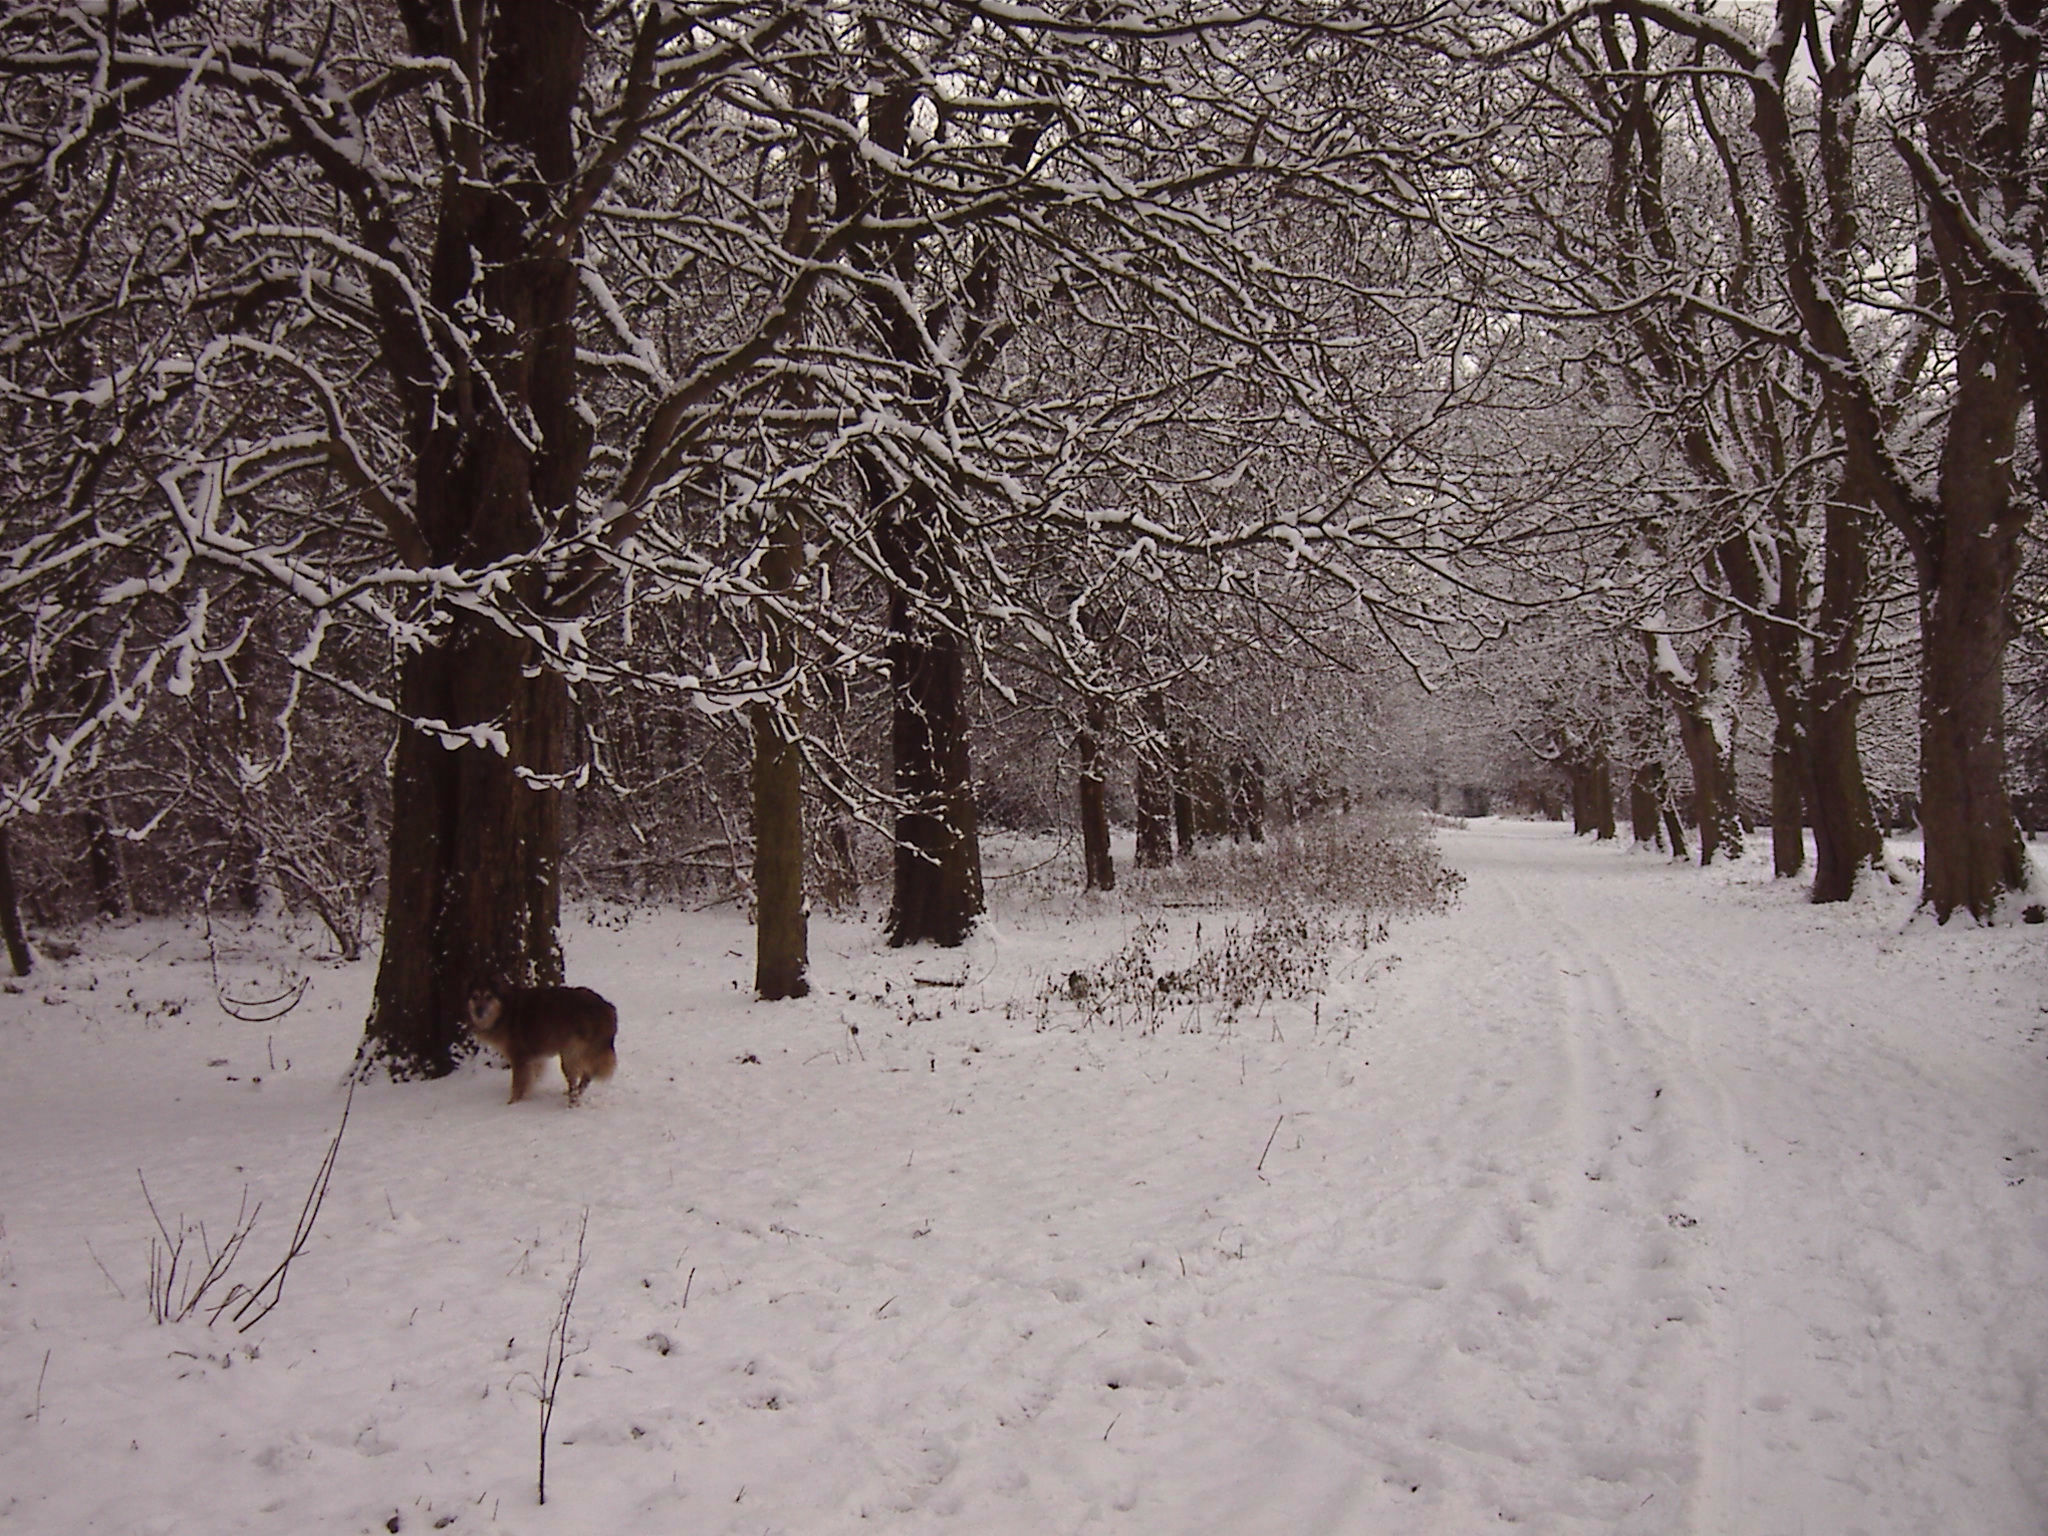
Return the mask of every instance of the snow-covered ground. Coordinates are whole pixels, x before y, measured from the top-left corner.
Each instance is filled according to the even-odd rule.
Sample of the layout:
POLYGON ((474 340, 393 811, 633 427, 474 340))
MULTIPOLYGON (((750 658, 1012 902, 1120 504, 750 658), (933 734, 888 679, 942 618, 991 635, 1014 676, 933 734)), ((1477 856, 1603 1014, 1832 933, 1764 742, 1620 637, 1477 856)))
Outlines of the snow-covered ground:
POLYGON ((28 1532, 786 1532, 1159 1533, 1652 1532, 2040 1536, 2048 1506, 2048 928, 1937 928, 1892 893, 1818 910, 1756 863, 1705 873, 1531 823, 1477 822, 1442 837, 1468 884, 1452 911, 1396 924, 1387 943, 1339 955, 1321 998, 1120 1028, 1047 991, 1124 944, 1143 919, 1114 900, 999 886, 995 921, 962 952, 886 952, 871 924, 817 922, 812 998, 771 1007, 747 997, 749 935, 732 913, 595 915, 569 932, 570 973, 619 1004, 621 1072, 571 1111, 552 1087, 508 1108, 502 1071, 358 1090, 325 1210, 276 1310, 253 1331, 149 1321, 143 1172, 164 1218, 203 1218, 217 1243, 246 1187, 264 1206, 235 1275, 251 1284, 275 1263, 336 1121, 372 969, 306 963, 260 931, 223 947, 228 995, 255 997, 282 967, 311 975, 301 1006, 267 1026, 223 1014, 201 931, 157 922, 101 929, 0 1001, 0 1528, 28 1532), (535 1507, 536 1385, 587 1207, 587 1252, 552 1429, 546 1507, 535 1507))

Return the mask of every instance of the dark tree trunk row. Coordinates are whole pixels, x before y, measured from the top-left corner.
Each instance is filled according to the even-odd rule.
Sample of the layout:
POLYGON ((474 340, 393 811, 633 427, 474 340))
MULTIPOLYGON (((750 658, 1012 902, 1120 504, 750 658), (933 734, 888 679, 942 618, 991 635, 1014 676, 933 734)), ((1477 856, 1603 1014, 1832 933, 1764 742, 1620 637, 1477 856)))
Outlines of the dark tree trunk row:
MULTIPOLYGON (((1805 582, 1798 538, 1793 465, 1817 421, 1801 415, 1765 360, 1751 356, 1725 368, 1702 344, 1700 332, 1655 305, 1631 313, 1630 325, 1676 423, 1676 443, 1699 482, 1738 507, 1761 496, 1762 515, 1744 513, 1713 555, 1742 616, 1749 657, 1763 680, 1776 717, 1772 758, 1773 865, 1781 878, 1799 874, 1805 864, 1804 820, 1816 825, 1815 901, 1845 900, 1860 870, 1880 853, 1857 750, 1855 676, 1867 562, 1860 511, 1868 499, 1844 489, 1825 511, 1823 596, 1809 672, 1801 631, 1805 582), (1752 457, 1754 485, 1737 484, 1738 444, 1752 457)), ((1650 33, 1637 29, 1631 54, 1617 19, 1600 23, 1604 57, 1617 74, 1612 95, 1600 93, 1611 114, 1608 219, 1625 276, 1664 270, 1678 249, 1666 198, 1662 98, 1651 69, 1650 33)), ((1823 174, 1835 204, 1804 255, 1841 275, 1855 245, 1855 220, 1847 215, 1854 114, 1843 110, 1844 79, 1831 70, 1820 82, 1823 174)), ((1702 862, 1709 861, 1735 830, 1733 784, 1694 701, 1667 687, 1680 716, 1696 784, 1701 786, 1702 862)), ((1724 301, 1738 311, 1755 301, 1751 287, 1763 261, 1742 159, 1717 131, 1711 136, 1727 181, 1735 256, 1724 301)))
POLYGON ((1822 589, 1810 667, 1803 654, 1796 592, 1803 581, 1795 553, 1781 546, 1774 580, 1779 596, 1776 612, 1765 610, 1765 581, 1755 546, 1746 537, 1726 541, 1718 552, 1720 568, 1743 612, 1748 648, 1774 709, 1771 794, 1774 873, 1783 878, 1800 874, 1805 862, 1804 823, 1813 824, 1816 850, 1812 900, 1822 903, 1847 900, 1860 873, 1881 863, 1882 849, 1862 770, 1857 721, 1861 701, 1855 685, 1867 572, 1867 512, 1845 485, 1825 508, 1822 589))
MULTIPOLYGON (((1844 442, 1847 469, 1906 540, 1915 562, 1921 623, 1920 764, 1924 858, 1922 899, 1943 922, 1959 910, 1987 920, 2007 892, 2026 889, 2029 871, 2004 780, 2004 666, 2021 545, 2031 507, 2015 493, 2014 459, 2027 365, 2020 328, 2011 323, 1952 207, 2007 209, 2029 200, 2038 111, 2034 98, 2043 44, 2038 17, 1996 8, 1953 7, 1909 0, 1898 11, 1912 42, 1912 88, 1924 145, 1909 145, 1907 156, 1929 210, 1920 289, 1938 309, 1956 346, 1938 472, 1931 497, 1899 470, 1890 441, 1892 381, 1860 355, 1831 277, 1853 222, 1854 190, 1845 177, 1853 129, 1822 148, 1823 199, 1818 205, 1809 188, 1799 135, 1787 107, 1787 70, 1804 43, 1800 29, 1774 31, 1750 79, 1754 129, 1768 172, 1784 250, 1787 289, 1844 442)), ((1851 30, 1833 39, 1838 58, 1820 77, 1826 99, 1849 109, 1830 121, 1854 123, 1853 93, 1867 89, 1849 55, 1866 44, 1851 30)), ((2043 235, 2034 227, 2022 236, 2037 261, 2043 235)))

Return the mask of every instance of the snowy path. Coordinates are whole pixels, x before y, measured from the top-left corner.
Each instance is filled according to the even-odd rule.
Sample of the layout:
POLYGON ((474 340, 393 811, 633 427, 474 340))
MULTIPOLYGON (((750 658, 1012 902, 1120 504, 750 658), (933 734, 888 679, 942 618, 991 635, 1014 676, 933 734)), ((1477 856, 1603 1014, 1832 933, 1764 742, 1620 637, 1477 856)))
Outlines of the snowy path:
POLYGON ((1322 1000, 1150 1033, 1089 1026, 1043 987, 1127 940, 1132 919, 1096 898, 1013 905, 963 954, 880 952, 871 926, 819 923, 814 997, 768 1008, 744 998, 746 932, 730 915, 644 914, 571 933, 572 972, 620 1003, 622 1072, 570 1114, 551 1095, 507 1109, 499 1072, 359 1093, 328 1209, 286 1301, 256 1338, 147 1324, 138 1165, 163 1204, 219 1220, 247 1181, 271 1204, 252 1244, 266 1269, 331 1127, 370 968, 321 970, 301 1012, 269 1029, 221 1017, 190 933, 139 926, 0 1002, 0 1500, 0 1528, 27 1532, 448 1529, 535 1532, 1126 1532, 1152 1536, 1462 1536, 1481 1529, 1709 1536, 2038 1536, 2048 1525, 2048 1043, 2042 929, 1941 933, 1883 894, 1849 909, 1814 910, 1751 867, 1702 873, 1521 823, 1479 823, 1444 840, 1469 882, 1454 911, 1409 923, 1340 969, 1322 1000), (543 1510, 532 1505, 533 1373, 586 1204, 591 1238, 543 1510))
POLYGON ((1443 1289, 1397 1310, 1411 1376, 1386 1398, 1415 1456, 1457 1457, 1453 1508, 1382 1529, 1472 1529, 1490 1503, 1559 1528, 1718 1532, 2040 1530, 2044 1519, 2041 1282, 2048 1277, 2048 1218, 2026 1169, 2040 1169, 2044 1082, 2036 1039, 2043 975, 2038 946, 2019 952, 2005 985, 1971 974, 1969 951, 1921 925, 1901 938, 1895 917, 1816 912, 1775 889, 1705 884, 1697 873, 1587 847, 1540 826, 1502 824, 1446 840, 1470 880, 1461 909, 1403 934, 1409 959, 1380 1002, 1380 1029, 1402 1040, 1401 1118, 1425 1131, 1411 1176, 1437 1214, 1386 1244, 1447 1276, 1443 1289), (1422 1102, 1444 1079, 1428 1052, 1463 1065, 1437 1117, 1422 1102))

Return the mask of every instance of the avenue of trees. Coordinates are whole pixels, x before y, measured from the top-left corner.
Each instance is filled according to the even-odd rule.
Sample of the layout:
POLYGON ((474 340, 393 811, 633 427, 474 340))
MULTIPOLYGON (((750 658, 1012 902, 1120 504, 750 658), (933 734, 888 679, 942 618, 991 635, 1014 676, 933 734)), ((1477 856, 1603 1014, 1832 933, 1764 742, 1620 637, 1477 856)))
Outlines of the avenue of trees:
POLYGON ((1911 695, 1926 904, 1985 920, 2028 881, 2014 806, 2007 664, 2039 586, 2028 564, 2048 375, 2039 17, 2023 6, 1579 4, 1208 5, 534 0, 10 0, 0 27, 0 638, 0 922, 17 972, 29 968, 16 847, 61 842, 82 860, 90 904, 120 910, 123 859, 166 841, 205 876, 182 897, 307 907, 347 953, 383 935, 363 1061, 398 1078, 444 1073, 466 1049, 458 1011, 472 980, 559 981, 566 860, 745 859, 764 999, 805 993, 808 903, 857 878, 862 835, 890 849, 889 942, 959 944, 981 911, 980 818, 1005 813, 1025 761, 1054 761, 1091 887, 1112 888, 1111 809, 1129 802, 1141 865, 1343 801, 1341 764, 1415 681, 1565 785, 1582 828, 1613 835, 1617 782, 1635 835, 1710 859, 1741 849, 1737 709, 1762 701, 1774 860, 1838 901, 1881 860, 1867 741, 1871 700, 1911 695))

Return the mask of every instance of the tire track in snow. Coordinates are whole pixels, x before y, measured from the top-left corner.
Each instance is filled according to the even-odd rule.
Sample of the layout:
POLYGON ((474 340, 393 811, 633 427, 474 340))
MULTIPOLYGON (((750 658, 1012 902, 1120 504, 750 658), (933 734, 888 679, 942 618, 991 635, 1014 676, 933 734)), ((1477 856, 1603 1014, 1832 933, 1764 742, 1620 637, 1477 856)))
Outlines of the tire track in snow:
POLYGON ((1927 1208, 1961 1192, 1952 1188, 1973 1157, 1957 1135, 1972 1120, 1923 1055, 1896 1048, 1842 1016, 1831 978, 1784 966, 1767 942, 1749 948, 1740 992, 1716 994, 1711 964, 1665 935, 1646 952, 1642 971, 1660 973, 1680 1024, 1702 1058, 1724 1064, 1699 1079, 1739 1085, 1723 1141, 1740 1199, 1727 1200, 1708 1230, 1724 1275, 1726 1361, 1720 1375, 1730 1407, 1720 1478, 1728 1528, 1795 1529, 1824 1513, 1833 1528, 1878 1533, 1969 1526, 1957 1513, 1975 1500, 1968 1464, 1982 1457, 1973 1422, 2007 1368, 1995 1343, 1967 1369, 1948 1352, 1985 1346, 1911 1301, 1938 1284, 1945 1308, 1966 1316, 1986 1302, 1981 1253, 1952 1260, 1923 1225, 1927 1208))
POLYGON ((1210 1363, 1180 1398, 1185 1412, 1229 1403, 1177 1497, 1148 1486, 1141 1503, 1165 1529, 1225 1532, 1451 1533, 1509 1524, 1523 1530, 1706 1536, 1915 1536, 1937 1529, 2037 1536, 2041 1521, 2013 1522, 2036 1488, 2044 1328, 2029 1308, 2048 1252, 2002 1174, 2041 1174, 2039 1114, 1982 1072, 1994 1056, 1954 1051, 1936 975, 1947 942, 1900 959, 1853 914, 1811 912, 1789 887, 1662 864, 1532 827, 1498 827, 1445 839, 1471 880, 1458 910, 1401 929, 1402 966, 1375 984, 1360 1089, 1322 1104, 1316 1143, 1329 1149, 1321 1196, 1299 1189, 1280 1224, 1247 1199, 1233 1213, 1258 1239, 1245 1261, 1211 1272, 1189 1336, 1210 1363))
MULTIPOLYGON (((1654 1012, 1633 1001, 1602 946, 1575 920, 1552 919, 1560 944, 1554 956, 1564 1002, 1560 1016, 1581 1094, 1576 1131, 1582 1168, 1581 1205, 1596 1213, 1609 1247, 1601 1271, 1582 1273, 1582 1280, 1610 1296, 1614 1316, 1635 1316, 1647 1344, 1627 1354, 1632 1367, 1614 1386, 1666 1400, 1665 1448, 1682 1456, 1656 1458, 1679 1482, 1671 1492, 1682 1522, 1661 1527, 1710 1535, 1726 1530, 1725 1449, 1730 1443, 1736 1404, 1726 1368, 1731 1356, 1712 1261, 1699 1235, 1740 1203, 1728 1196, 1728 1096, 1686 1043, 1652 1024, 1654 1012), (1682 1344, 1659 1348, 1672 1336, 1682 1344)), ((1593 1232, 1583 1230, 1568 1240, 1579 1253, 1598 1253, 1602 1245, 1593 1232)), ((1609 925, 1633 945, 1642 935, 1609 925)))
POLYGON ((1882 1467, 1916 1432, 1902 1423, 1880 1346, 1851 1342, 1887 1304, 1863 1280, 1843 1223, 1853 1207, 1835 1154, 1871 1101, 1895 1086, 1866 1052, 1849 1059, 1811 1030, 1813 977, 1779 971, 1762 945, 1743 952, 1738 970, 1670 917, 1631 931, 1616 995, 1656 1050, 1677 1066, 1672 1111, 1690 1118, 1693 1142, 1710 1154, 1672 1184, 1672 1201, 1698 1221, 1694 1236, 1713 1323, 1697 1501, 1699 1531, 1796 1530, 1824 1510, 1830 1530, 1909 1532, 1941 1521, 1938 1503, 1913 1516, 1881 1490, 1896 1478, 1882 1467))
MULTIPOLYGON (((1437 1532, 1511 1524, 1527 1530, 1604 1532, 1710 1530, 1698 1493, 1708 1360, 1700 1287, 1660 1197, 1649 1214, 1626 1140, 1641 1140, 1663 1067, 1629 1017, 1610 969, 1580 934, 1559 945, 1553 893, 1489 871, 1473 880, 1457 913, 1403 930, 1404 965, 1379 989, 1370 1094, 1358 1103, 1360 1179, 1342 1192, 1346 1229, 1321 1248, 1274 1252, 1252 1281, 1266 1298, 1244 1322, 1274 1335, 1245 1349, 1312 1361, 1263 1380, 1254 1463, 1272 1469, 1252 1499, 1227 1493, 1198 1530, 1437 1532), (1337 1306, 1318 1289, 1333 1265, 1349 1265, 1358 1293, 1337 1306)), ((1692 1149, 1673 1141, 1665 1160, 1684 1164, 1692 1149)))
POLYGON ((1974 974, 1999 950, 1903 921, 1905 908, 1810 909, 1792 887, 1743 871, 1702 874, 1558 840, 1548 854, 1505 829, 1478 840, 1489 861, 1548 865, 1527 886, 1557 938, 1567 1016, 1596 1021, 1581 1038, 1582 1142, 1591 1157, 1612 1141, 1605 1179, 1623 1204, 1695 1220, 1670 1232, 1673 1277, 1704 1302, 1696 1326, 1699 1414, 1687 1528, 1703 1534, 1821 1531, 1906 1536, 1933 1529, 2037 1533, 2048 1508, 2037 1467, 2044 1330, 2038 1306, 2048 1231, 2016 1191, 2039 1139, 2039 1073, 1995 1036, 1958 998, 1996 998, 1974 974), (1646 1116, 1630 1117, 1651 1075, 1664 1090, 1646 1116))

